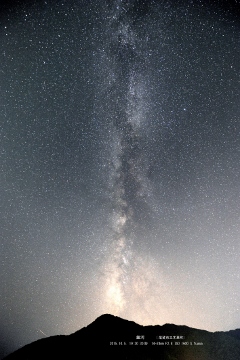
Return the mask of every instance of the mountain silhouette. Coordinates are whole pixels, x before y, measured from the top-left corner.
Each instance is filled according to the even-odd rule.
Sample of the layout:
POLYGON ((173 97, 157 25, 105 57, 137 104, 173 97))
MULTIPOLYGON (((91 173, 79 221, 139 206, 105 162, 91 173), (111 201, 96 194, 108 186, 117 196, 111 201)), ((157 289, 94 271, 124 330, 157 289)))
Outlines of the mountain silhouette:
POLYGON ((59 359, 65 359, 72 360, 78 359, 131 360, 240 360, 240 329, 223 332, 210 332, 193 328, 171 324, 166 324, 162 326, 142 326, 135 323, 109 314, 105 314, 97 318, 93 323, 70 335, 59 335, 41 339, 23 347, 5 357, 4 360, 23 360, 42 359, 46 360, 59 359))

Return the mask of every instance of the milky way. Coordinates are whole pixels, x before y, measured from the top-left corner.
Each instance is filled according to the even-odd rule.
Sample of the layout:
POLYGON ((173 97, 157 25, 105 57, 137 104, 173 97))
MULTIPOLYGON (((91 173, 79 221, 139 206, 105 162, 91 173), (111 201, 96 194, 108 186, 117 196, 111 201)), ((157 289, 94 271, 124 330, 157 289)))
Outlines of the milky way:
POLYGON ((240 166, 239 51, 240 29, 238 5, 234 2, 152 1, 131 0, 95 1, 57 1, 52 0, 1 4, 0 64, 1 170, 1 239, 0 262, 1 269, 0 314, 1 321, 0 336, 2 354, 44 336, 71 333, 88 324, 102 313, 111 313, 144 325, 169 323, 182 324, 211 331, 232 329, 240 326, 239 301, 240 166))
POLYGON ((122 315, 129 306, 129 299, 135 294, 134 287, 136 278, 130 279, 135 268, 135 256, 132 243, 137 240, 134 235, 134 229, 141 220, 141 210, 145 203, 141 176, 145 172, 142 160, 143 151, 142 146, 142 124, 146 124, 146 101, 145 96, 144 60, 145 54, 140 45, 146 39, 139 39, 133 27, 134 18, 131 14, 133 3, 119 1, 111 5, 106 23, 105 49, 103 48, 109 63, 113 64, 111 76, 113 80, 105 90, 104 95, 109 95, 109 102, 104 114, 110 123, 111 128, 113 156, 110 157, 111 167, 109 178, 110 197, 113 209, 112 220, 112 241, 107 262, 104 266, 106 270, 106 293, 103 291, 103 296, 109 304, 110 311, 122 315))

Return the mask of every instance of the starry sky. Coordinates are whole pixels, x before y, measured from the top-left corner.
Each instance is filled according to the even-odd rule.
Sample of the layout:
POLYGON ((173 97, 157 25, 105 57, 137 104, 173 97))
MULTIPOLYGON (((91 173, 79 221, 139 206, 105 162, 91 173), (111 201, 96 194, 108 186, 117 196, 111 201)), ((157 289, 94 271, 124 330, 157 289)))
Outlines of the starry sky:
POLYGON ((87 325, 103 313, 111 313, 144 325, 169 323, 182 324, 211 331, 240 328, 240 120, 240 60, 240 5, 238 1, 108 0, 47 0, 21 1, 2 1, 0 9, 0 103, 1 165, 0 192, 1 201, 0 280, 0 344, 5 353, 45 336, 71 333, 87 325))

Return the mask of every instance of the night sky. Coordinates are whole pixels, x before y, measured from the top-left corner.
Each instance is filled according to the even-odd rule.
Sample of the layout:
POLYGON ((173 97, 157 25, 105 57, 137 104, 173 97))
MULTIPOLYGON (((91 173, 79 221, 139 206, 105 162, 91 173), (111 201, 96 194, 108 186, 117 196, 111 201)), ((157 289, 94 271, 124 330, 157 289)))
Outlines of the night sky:
POLYGON ((0 343, 5 353, 45 336, 71 333, 87 325, 102 313, 111 313, 144 325, 169 323, 182 324, 211 331, 240 328, 240 62, 240 14, 238 1, 105 0, 31 1, 2 1, 0 15, 0 132, 1 136, 0 221, 1 236, 0 249, 0 343))

